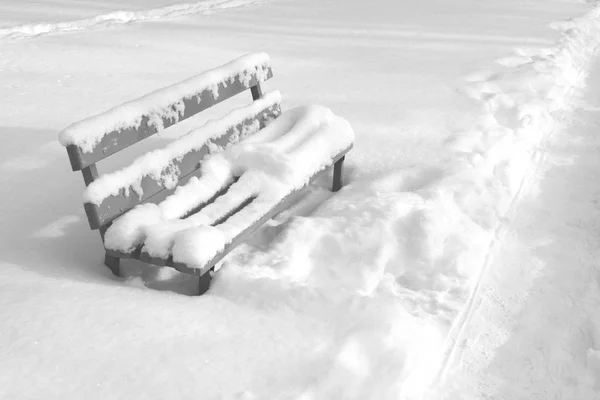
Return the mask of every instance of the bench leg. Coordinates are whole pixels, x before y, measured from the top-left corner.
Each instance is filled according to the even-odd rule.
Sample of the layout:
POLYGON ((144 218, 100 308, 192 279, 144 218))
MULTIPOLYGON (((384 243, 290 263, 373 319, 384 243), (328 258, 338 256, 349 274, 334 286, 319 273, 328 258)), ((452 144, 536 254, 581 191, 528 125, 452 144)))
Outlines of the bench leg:
POLYGON ((343 183, 342 178, 343 164, 346 156, 342 156, 334 165, 332 191, 335 192, 339 191, 341 188, 343 183))
POLYGON ((112 256, 105 254, 105 260, 104 262, 106 266, 110 269, 115 276, 120 277, 120 258, 112 256))
POLYGON ((211 275, 212 269, 201 276, 199 278, 199 295, 202 295, 207 292, 210 286, 211 279, 212 279, 211 275))

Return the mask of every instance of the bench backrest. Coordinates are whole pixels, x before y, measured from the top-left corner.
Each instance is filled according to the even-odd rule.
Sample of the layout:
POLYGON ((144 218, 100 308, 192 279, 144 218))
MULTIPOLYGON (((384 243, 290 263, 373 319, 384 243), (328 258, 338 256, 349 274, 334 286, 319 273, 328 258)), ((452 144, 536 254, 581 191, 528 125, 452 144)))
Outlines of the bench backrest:
MULTIPOLYGON (((66 147, 73 171, 81 170, 87 187, 99 177, 96 163, 164 129, 190 117, 246 90, 250 90, 255 102, 263 96, 260 83, 273 77, 268 55, 262 53, 245 56, 180 83, 154 92, 148 95, 72 125, 60 133, 60 141, 66 147)), ((85 209, 91 229, 100 229, 102 234, 114 219, 141 203, 148 201, 165 190, 174 190, 151 176, 145 176, 136 187, 123 187, 118 193, 107 197, 98 203, 85 202, 85 209)), ((214 143, 223 147, 258 121, 260 128, 270 119, 275 118, 281 113, 278 102, 265 105, 250 116, 244 115, 230 127, 214 143)), ((200 161, 210 151, 205 145, 173 160, 169 168, 176 170, 179 182, 199 173, 200 161)))

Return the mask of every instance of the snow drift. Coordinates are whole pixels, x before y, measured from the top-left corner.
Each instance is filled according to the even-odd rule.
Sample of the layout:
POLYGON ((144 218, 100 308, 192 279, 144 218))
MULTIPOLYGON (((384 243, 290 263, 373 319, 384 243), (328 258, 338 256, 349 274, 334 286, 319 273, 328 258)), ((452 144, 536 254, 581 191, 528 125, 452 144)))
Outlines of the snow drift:
POLYGON ((453 150, 442 168, 417 167, 411 170, 393 172, 370 182, 354 182, 320 207, 309 217, 296 217, 265 251, 258 250, 230 262, 215 286, 219 292, 234 291, 252 298, 258 284, 261 292, 269 293, 268 287, 286 284, 301 287, 309 294, 316 290, 336 299, 351 302, 350 308, 369 315, 368 322, 357 328, 342 345, 331 373, 311 392, 314 398, 340 398, 419 399, 445 362, 435 351, 443 349, 449 336, 457 335, 469 309, 469 300, 474 294, 480 276, 484 269, 491 244, 498 235, 499 222, 517 198, 525 178, 535 164, 540 141, 553 130, 560 113, 568 112, 570 93, 581 77, 600 40, 600 8, 595 8, 583 17, 552 25, 562 33, 556 46, 538 51, 517 50, 513 56, 498 60, 499 68, 475 73, 469 78, 463 92, 480 103, 481 117, 478 126, 449 138, 446 144, 453 150), (387 312, 370 312, 372 303, 387 308, 387 312), (412 365, 410 361, 420 357, 424 364, 412 365))

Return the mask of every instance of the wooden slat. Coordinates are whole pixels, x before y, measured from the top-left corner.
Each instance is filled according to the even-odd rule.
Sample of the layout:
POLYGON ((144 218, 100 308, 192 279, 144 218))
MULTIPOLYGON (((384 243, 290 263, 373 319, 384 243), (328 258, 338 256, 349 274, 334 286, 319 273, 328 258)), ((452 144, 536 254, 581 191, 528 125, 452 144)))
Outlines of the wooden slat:
MULTIPOLYGON (((141 185, 144 194, 140 197, 130 188, 129 192, 129 196, 125 196, 125 189, 120 190, 119 195, 107 197, 100 205, 85 203, 84 206, 91 229, 97 229, 109 223, 116 218, 137 205, 151 200, 156 195, 164 190, 164 186, 149 176, 142 178, 141 185)), ((260 112, 256 118, 249 118, 243 121, 227 132, 217 140, 212 141, 216 144, 223 147, 229 144, 230 136, 235 132, 240 132, 245 126, 249 126, 257 119, 260 123, 261 130, 265 125, 267 120, 276 117, 280 114, 280 109, 279 105, 274 105, 260 112)), ((178 171, 180 180, 186 177, 199 169, 201 160, 208 152, 208 148, 205 144, 200 150, 188 153, 179 160, 173 160, 174 170, 178 171)))
MULTIPOLYGON (((88 153, 84 152, 78 147, 74 145, 67 146, 67 151, 73 171, 80 170, 132 145, 156 133, 158 129, 148 124, 149 120, 148 116, 144 116, 139 127, 116 131, 106 134, 95 147, 93 151, 88 153)), ((183 115, 177 121, 166 118, 162 120, 164 128, 186 119, 225 100, 259 84, 258 73, 254 73, 249 81, 245 80, 238 75, 233 82, 227 81, 218 83, 218 96, 216 100, 209 89, 196 93, 183 100, 185 108, 183 115), (200 102, 196 99, 200 96, 200 102)), ((260 76, 265 80, 272 78, 272 71, 270 67, 260 76)), ((175 110, 177 104, 172 104, 165 107, 175 110)))
MULTIPOLYGON (((270 219, 288 207, 289 203, 299 191, 303 190, 306 186, 292 192, 285 197, 272 209, 262 217, 258 221, 247 228, 234 238, 230 243, 225 246, 224 250, 219 253, 204 266, 201 268, 191 268, 184 264, 174 262, 172 256, 167 259, 159 259, 146 256, 142 261, 161 266, 169 266, 183 273, 201 276, 209 271, 212 267, 226 256, 236 247, 243 242, 270 219)), ((140 247, 132 253, 128 254, 119 253, 120 257, 140 259, 140 247)), ((332 164, 334 164, 343 157, 351 150, 353 146, 350 147, 338 154, 333 160, 332 164)), ((328 167, 316 173, 310 178, 309 183, 312 182, 328 170, 328 167)))

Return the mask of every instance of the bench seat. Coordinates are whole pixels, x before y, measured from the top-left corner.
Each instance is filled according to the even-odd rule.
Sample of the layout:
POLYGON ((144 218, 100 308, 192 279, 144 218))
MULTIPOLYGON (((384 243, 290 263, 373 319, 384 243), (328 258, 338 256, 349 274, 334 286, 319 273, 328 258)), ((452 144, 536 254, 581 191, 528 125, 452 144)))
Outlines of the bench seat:
MULTIPOLYGON (((179 188, 159 204, 148 203, 139 205, 126 214, 116 219, 108 229, 105 236, 105 246, 113 256, 138 258, 156 265, 172 266, 182 272, 203 275, 233 248, 287 205, 287 200, 339 160, 351 149, 353 141, 352 131, 347 122, 322 107, 312 106, 296 108, 285 112, 265 128, 238 143, 208 155, 202 162, 202 174, 179 188)), ((105 179, 112 179, 111 175, 104 175, 105 179)))

